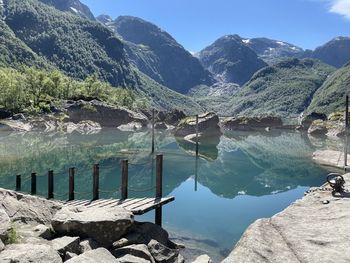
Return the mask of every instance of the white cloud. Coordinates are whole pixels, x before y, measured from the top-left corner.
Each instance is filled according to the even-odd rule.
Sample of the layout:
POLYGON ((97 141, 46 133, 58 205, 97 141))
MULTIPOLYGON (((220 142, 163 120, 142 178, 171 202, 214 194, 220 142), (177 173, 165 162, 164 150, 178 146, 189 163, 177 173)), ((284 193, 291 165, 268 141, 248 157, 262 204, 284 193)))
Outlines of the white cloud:
POLYGON ((350 19, 350 0, 332 0, 331 2, 330 9, 329 11, 333 13, 338 14, 348 19, 350 19))

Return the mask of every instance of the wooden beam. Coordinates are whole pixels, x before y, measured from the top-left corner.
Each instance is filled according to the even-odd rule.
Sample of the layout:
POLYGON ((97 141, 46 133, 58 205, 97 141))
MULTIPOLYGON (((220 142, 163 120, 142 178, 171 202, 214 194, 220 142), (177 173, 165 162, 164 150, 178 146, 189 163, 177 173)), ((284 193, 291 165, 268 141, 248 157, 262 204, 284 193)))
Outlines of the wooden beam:
POLYGON ((121 199, 124 200, 128 198, 128 160, 122 160, 122 178, 121 183, 122 181, 121 190, 121 199))
POLYGON ((93 167, 93 194, 92 201, 100 199, 99 198, 99 164, 95 164, 93 167))
POLYGON ((51 170, 49 171, 48 172, 48 199, 53 199, 54 197, 54 174, 52 170, 51 170))
MULTIPOLYGON (((163 181, 162 183, 163 171, 163 155, 157 155, 156 160, 156 198, 162 198, 162 187, 163 181)), ((157 207, 155 211, 155 223, 160 226, 162 226, 162 207, 160 206, 161 207, 157 207)))
POLYGON ((36 195, 37 191, 36 177, 36 173, 32 173, 31 176, 31 195, 36 195))

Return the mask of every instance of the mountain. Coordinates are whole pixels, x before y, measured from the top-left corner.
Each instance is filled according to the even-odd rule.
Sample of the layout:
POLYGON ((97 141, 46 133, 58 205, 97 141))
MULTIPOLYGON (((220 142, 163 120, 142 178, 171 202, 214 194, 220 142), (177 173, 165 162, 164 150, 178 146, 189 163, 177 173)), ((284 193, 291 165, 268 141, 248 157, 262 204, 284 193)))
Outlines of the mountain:
POLYGON ((256 71, 268 65, 264 61, 260 59, 254 51, 245 44, 240 36, 236 35, 227 35, 217 40, 211 45, 199 52, 198 56, 202 64, 210 71, 215 74, 218 80, 225 82, 230 82, 242 85, 248 81, 256 71))
POLYGON ((317 91, 308 109, 309 112, 315 112, 329 114, 336 111, 343 110, 345 103, 345 95, 349 94, 350 90, 350 64, 348 64, 343 67, 339 69, 327 79, 321 87, 317 91))
POLYGON ((95 17, 87 6, 83 4, 78 0, 39 0, 42 2, 48 5, 49 5, 53 6, 59 10, 63 11, 67 11, 92 20, 95 20, 95 17))
POLYGON ((346 64, 346 63, 350 61, 350 37, 338 37, 333 39, 325 44, 317 48, 313 51, 312 56, 314 58, 320 59, 322 61, 326 63, 335 67, 339 68, 346 64))
POLYGON ((191 88, 197 85, 204 84, 209 85, 213 83, 212 75, 202 67, 198 59, 194 57, 187 51, 172 37, 166 32, 151 23, 135 17, 127 16, 122 16, 111 22, 107 16, 100 16, 98 19, 116 32, 124 41, 125 47, 131 62, 141 71, 156 81, 180 93, 186 93, 191 88))
POLYGON ((304 51, 303 49, 292 44, 282 41, 274 40, 266 38, 252 38, 250 39, 241 39, 245 44, 257 53, 259 57, 269 64, 272 64, 279 61, 284 58, 299 58, 303 57, 304 51))
POLYGON ((279 115, 283 117, 298 115, 306 109, 310 103, 315 93, 321 86, 330 74, 334 72, 334 68, 317 60, 307 59, 300 60, 298 59, 286 59, 272 66, 266 67, 257 72, 247 84, 237 93, 233 97, 227 110, 222 110, 222 114, 231 115, 279 115))

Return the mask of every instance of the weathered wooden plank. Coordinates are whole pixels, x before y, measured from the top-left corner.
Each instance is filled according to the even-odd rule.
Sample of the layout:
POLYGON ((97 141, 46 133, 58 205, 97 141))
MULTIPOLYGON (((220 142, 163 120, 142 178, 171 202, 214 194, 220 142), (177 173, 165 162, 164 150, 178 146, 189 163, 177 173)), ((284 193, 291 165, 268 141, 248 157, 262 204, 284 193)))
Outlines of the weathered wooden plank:
POLYGON ((136 215, 141 215, 152 210, 156 208, 164 205, 175 200, 175 197, 166 197, 168 198, 156 199, 155 198, 155 202, 146 204, 142 206, 137 207, 132 210, 131 211, 136 215))
POLYGON ((131 201, 133 202, 124 202, 120 204, 117 205, 120 206, 124 208, 128 207, 129 206, 142 201, 147 199, 149 198, 143 198, 141 199, 135 199, 131 201))
POLYGON ((154 202, 155 198, 146 198, 142 200, 139 200, 139 201, 132 204, 130 204, 124 207, 124 208, 129 209, 135 208, 143 205, 147 205, 146 204, 154 202))

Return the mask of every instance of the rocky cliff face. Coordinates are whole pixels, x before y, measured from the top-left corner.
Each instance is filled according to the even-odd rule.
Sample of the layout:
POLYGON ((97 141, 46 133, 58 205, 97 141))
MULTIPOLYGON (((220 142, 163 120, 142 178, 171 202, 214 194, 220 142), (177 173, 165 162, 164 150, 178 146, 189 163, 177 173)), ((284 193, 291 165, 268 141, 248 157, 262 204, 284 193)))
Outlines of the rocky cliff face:
POLYGON ((226 82, 233 82, 242 85, 248 81, 256 71, 268 65, 263 60, 259 59, 256 53, 244 43, 242 39, 237 35, 229 35, 221 38, 214 42, 214 43, 203 50, 198 55, 200 60, 205 67, 214 74, 216 75, 217 79, 226 82))
POLYGON ((205 84, 209 85, 214 83, 210 73, 204 69, 200 62, 187 51, 173 38, 166 32, 152 24, 139 18, 127 16, 118 17, 115 21, 111 22, 106 16, 100 16, 98 19, 116 32, 125 42, 126 49, 130 60, 141 71, 158 82, 180 93, 186 93, 191 88, 200 84, 205 84))
POLYGON ((88 7, 80 2, 79 0, 39 0, 42 2, 46 4, 51 5, 58 9, 62 11, 67 11, 92 20, 96 20, 94 16, 88 7))

